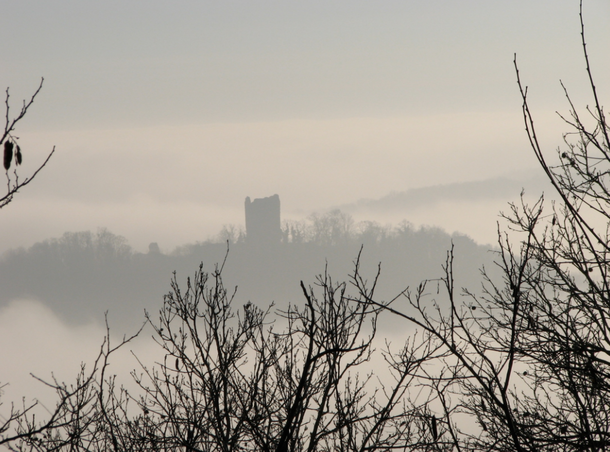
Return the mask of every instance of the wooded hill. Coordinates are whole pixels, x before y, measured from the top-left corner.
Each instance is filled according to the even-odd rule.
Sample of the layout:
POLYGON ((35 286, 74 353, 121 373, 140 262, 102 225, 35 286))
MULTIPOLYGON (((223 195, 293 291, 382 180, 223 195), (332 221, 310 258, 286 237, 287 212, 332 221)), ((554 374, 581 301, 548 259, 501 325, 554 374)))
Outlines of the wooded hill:
MULTIPOLYGON (((262 245, 248 241, 244 233, 236 228, 225 228, 217 239, 183 246, 171 252, 163 253, 156 244, 151 244, 149 253, 140 253, 133 250, 124 238, 103 229, 93 232, 68 232, 59 238, 48 239, 27 249, 21 248, 6 252, 0 261, 1 306, 18 299, 36 299, 49 306, 62 318, 70 323, 103 322, 105 311, 109 311, 110 326, 117 332, 131 331, 143 321, 145 308, 155 316, 162 303, 163 295, 168 292, 174 270, 180 283, 194 274, 201 262, 207 271, 212 271, 226 259, 222 275, 228 287, 237 287, 236 302, 243 304, 249 301, 263 308, 274 302, 276 309, 303 302, 300 280, 311 286, 325 270, 338 282, 348 280, 361 249, 361 273, 372 281, 381 262, 381 273, 377 293, 384 299, 392 298, 408 287, 414 288, 425 279, 431 280, 443 275, 442 266, 453 243, 455 250, 454 268, 457 287, 467 287, 476 293, 481 287, 480 267, 493 270, 494 253, 465 236, 456 234, 450 235, 437 228, 415 228, 407 223, 394 227, 384 227, 372 222, 354 223, 349 216, 337 210, 324 215, 310 217, 307 221, 284 223, 280 243, 262 245)), ((428 284, 428 291, 436 292, 438 283, 434 280, 428 284)))

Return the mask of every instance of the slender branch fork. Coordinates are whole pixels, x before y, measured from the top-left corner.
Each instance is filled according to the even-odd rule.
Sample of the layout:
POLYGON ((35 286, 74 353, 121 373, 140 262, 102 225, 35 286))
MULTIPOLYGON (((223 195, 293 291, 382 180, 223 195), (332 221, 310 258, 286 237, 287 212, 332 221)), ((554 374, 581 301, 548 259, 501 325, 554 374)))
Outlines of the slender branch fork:
MULTIPOLYGON (((18 138, 13 133, 19 121, 23 119, 37 96, 40 92, 43 86, 44 78, 41 78, 40 84, 28 101, 24 100, 21 109, 15 117, 11 118, 10 109, 10 97, 9 88, 6 89, 5 106, 5 124, 0 144, 15 144, 18 138)), ((13 199, 16 193, 31 182, 47 164, 55 151, 54 146, 43 162, 31 175, 20 180, 17 170, 13 170, 12 174, 6 168, 7 188, 7 192, 0 199, 0 209, 10 203, 13 199)))

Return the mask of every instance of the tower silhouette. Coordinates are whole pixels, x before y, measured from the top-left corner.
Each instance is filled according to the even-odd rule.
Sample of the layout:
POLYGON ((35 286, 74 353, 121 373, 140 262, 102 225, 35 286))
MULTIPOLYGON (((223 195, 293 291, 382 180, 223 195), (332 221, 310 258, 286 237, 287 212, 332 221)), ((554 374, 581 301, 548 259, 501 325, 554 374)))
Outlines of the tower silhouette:
POLYGON ((277 194, 264 198, 258 198, 251 201, 250 197, 246 197, 245 202, 246 236, 247 243, 254 243, 264 245, 270 245, 279 243, 281 239, 280 198, 277 194))

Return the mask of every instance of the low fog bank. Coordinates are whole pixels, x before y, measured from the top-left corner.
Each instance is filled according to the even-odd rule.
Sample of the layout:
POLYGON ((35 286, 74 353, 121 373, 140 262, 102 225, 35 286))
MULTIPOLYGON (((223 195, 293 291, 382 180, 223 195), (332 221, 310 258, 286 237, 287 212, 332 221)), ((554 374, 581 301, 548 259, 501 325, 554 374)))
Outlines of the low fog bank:
MULTIPOLYGON (((87 371, 91 370, 102 345, 106 332, 105 327, 98 323, 67 324, 48 306, 39 301, 18 299, 0 307, 0 343, 5 344, 0 350, 0 362, 4 363, 0 370, 0 402, 4 403, 0 408, 0 416, 7 414, 11 402, 19 404, 22 397, 26 397, 26 402, 38 399, 41 403, 40 409, 42 414, 53 407, 56 400, 54 391, 36 378, 50 382, 55 378, 60 382, 73 383, 83 363, 87 371)), ((121 376, 121 383, 130 384, 129 372, 135 368, 137 363, 131 351, 148 360, 153 359, 158 353, 156 344, 149 344, 150 335, 146 329, 140 337, 112 357, 113 372, 121 376)), ((111 339, 113 344, 117 344, 121 337, 114 335, 111 339)), ((137 332, 133 328, 130 333, 137 332)))
POLYGON ((521 195, 526 202, 532 204, 538 200, 542 193, 548 201, 555 197, 554 190, 546 178, 536 170, 531 172, 527 171, 516 173, 510 177, 500 177, 481 180, 421 187, 399 192, 394 192, 382 197, 373 199, 361 199, 353 203, 336 206, 337 208, 351 215, 356 219, 374 218, 378 221, 396 224, 407 217, 413 225, 435 225, 451 233, 463 233, 473 238, 481 244, 497 245, 497 222, 503 223, 500 212, 510 212, 509 203, 519 204, 521 195))
POLYGON ((505 177, 489 179, 416 188, 401 192, 395 192, 377 199, 362 199, 353 204, 340 207, 345 211, 354 210, 361 208, 380 213, 385 211, 399 209, 406 211, 427 207, 435 206, 441 203, 467 201, 478 202, 490 199, 501 199, 505 202, 518 196, 521 191, 534 192, 537 196, 547 190, 552 188, 547 179, 537 171, 531 174, 523 174, 517 178, 509 178, 505 177))
MULTIPOLYGON (((185 287, 187 278, 192 277, 202 262, 204 271, 211 272, 227 258, 222 272, 225 285, 230 292, 236 289, 235 302, 240 306, 250 301, 264 308, 274 302, 276 309, 284 309, 290 304, 302 304, 301 279, 306 286, 315 285, 316 277, 327 271, 335 282, 348 281, 361 248, 360 273, 372 283, 381 262, 381 273, 376 294, 381 301, 392 298, 408 287, 415 288, 422 280, 440 278, 449 248, 454 245, 456 287, 466 287, 475 292, 481 288, 481 266, 493 270, 494 253, 464 235, 448 234, 439 228, 417 228, 407 223, 394 227, 384 227, 372 222, 355 223, 350 216, 335 210, 324 215, 312 216, 306 221, 284 223, 281 242, 263 245, 246 240, 245 234, 238 227, 226 227, 217 239, 180 247, 170 253, 163 253, 156 243, 151 244, 148 253, 135 252, 124 238, 107 231, 67 233, 61 237, 40 242, 27 249, 21 248, 5 253, 0 261, 0 284, 4 288, 0 297, 0 307, 19 299, 38 300, 54 312, 64 321, 74 325, 102 324, 106 310, 113 330, 118 333, 129 332, 143 323, 145 309, 154 317, 162 305, 163 295, 169 292, 174 270, 180 287, 185 287)), ((397 307, 406 308, 408 303, 403 299, 397 301, 397 307)), ((438 283, 429 284, 430 290, 436 292, 438 283)))
MULTIPOLYGON (((84 365, 85 373, 90 375, 107 333, 104 326, 94 323, 76 325, 67 323, 41 302, 20 298, 0 308, 0 342, 11 346, 0 347, 0 361, 4 364, 0 369, 0 420, 7 418, 13 403, 17 407, 38 402, 34 412, 39 419, 47 419, 58 400, 55 392, 43 383, 56 381, 65 383, 69 386, 75 383, 79 372, 84 365)), ((155 335, 151 327, 147 325, 138 336, 111 355, 107 375, 116 377, 117 386, 124 386, 134 398, 143 392, 134 381, 132 373, 139 375, 143 372, 142 364, 150 369, 163 362, 166 353, 154 339, 155 335)), ((401 330, 387 331, 382 327, 386 323, 382 320, 380 329, 377 333, 376 344, 377 351, 369 362, 360 369, 363 373, 372 373, 381 381, 387 381, 391 377, 381 352, 389 346, 395 353, 403 346, 406 339, 415 329, 405 321, 401 322, 401 330)), ((267 319, 276 331, 283 329, 281 319, 272 312, 267 319)), ((120 343, 123 335, 111 334, 111 343, 114 347, 120 343)), ((131 329, 129 336, 137 331, 131 329)), ((132 410, 138 410, 134 403, 132 410)))

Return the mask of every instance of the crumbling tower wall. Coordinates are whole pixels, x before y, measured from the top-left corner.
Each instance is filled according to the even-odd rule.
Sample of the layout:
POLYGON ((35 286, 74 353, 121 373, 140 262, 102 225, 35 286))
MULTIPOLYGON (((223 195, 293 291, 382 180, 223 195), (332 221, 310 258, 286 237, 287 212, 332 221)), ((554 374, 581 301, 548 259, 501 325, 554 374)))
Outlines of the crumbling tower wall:
POLYGON ((245 204, 246 234, 246 242, 267 245, 279 243, 281 239, 280 197, 276 194, 265 198, 258 198, 251 201, 250 197, 246 197, 245 204))

